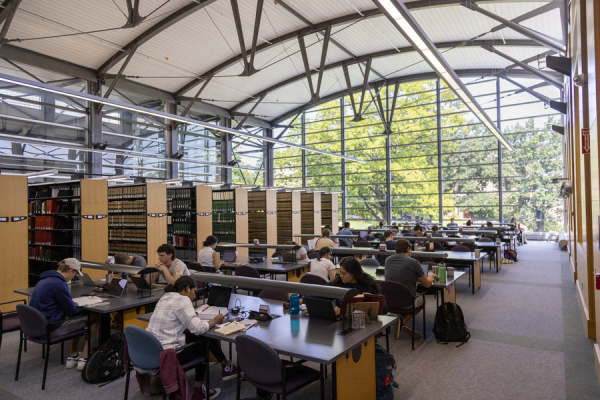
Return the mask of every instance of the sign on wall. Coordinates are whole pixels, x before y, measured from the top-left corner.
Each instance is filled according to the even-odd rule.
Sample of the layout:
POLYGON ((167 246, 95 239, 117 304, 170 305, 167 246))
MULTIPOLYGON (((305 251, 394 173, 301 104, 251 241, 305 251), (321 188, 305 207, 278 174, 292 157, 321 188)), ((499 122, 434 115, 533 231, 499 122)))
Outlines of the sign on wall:
POLYGON ((582 154, 590 154, 590 147, 591 149, 590 142, 590 129, 588 128, 583 128, 582 131, 582 139, 581 137, 582 143, 582 154))

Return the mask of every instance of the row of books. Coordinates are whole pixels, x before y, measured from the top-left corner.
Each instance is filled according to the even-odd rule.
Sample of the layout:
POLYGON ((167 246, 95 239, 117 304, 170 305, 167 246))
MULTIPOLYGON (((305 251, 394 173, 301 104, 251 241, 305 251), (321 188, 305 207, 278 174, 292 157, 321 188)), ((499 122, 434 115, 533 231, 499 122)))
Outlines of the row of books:
POLYGON ((79 232, 67 233, 62 233, 54 231, 49 231, 39 230, 41 231, 29 232, 28 241, 30 245, 66 245, 81 246, 81 235, 79 232))
POLYGON ((228 200, 234 200, 234 192, 233 190, 229 190, 227 191, 213 191, 212 196, 213 194, 213 201, 228 200))
POLYGON ((189 235, 196 234, 196 232, 195 228, 191 223, 179 222, 174 222, 172 225, 172 234, 177 235, 189 235))
POLYGON ((184 262, 184 263, 197 262, 197 254, 195 250, 187 250, 177 249, 176 252, 176 257, 184 262))
POLYGON ((146 197, 146 185, 141 185, 137 186, 113 187, 108 187, 108 200, 132 198, 146 197))
POLYGON ((138 227, 146 227, 146 220, 147 222, 146 215, 111 215, 107 218, 109 218, 109 226, 117 226, 138 227))
POLYGON ((58 262, 66 258, 74 258, 81 259, 81 249, 77 248, 52 248, 37 246, 30 246, 28 250, 29 259, 35 260, 50 261, 58 262))
POLYGON ((195 222, 196 220, 196 213, 191 211, 179 211, 175 210, 172 215, 172 222, 195 222))
POLYGON ((235 211, 235 202, 234 200, 230 200, 222 201, 213 200, 213 202, 212 206, 213 212, 231 212, 235 211))
POLYGON ((146 241, 146 229, 109 229, 109 240, 113 240, 134 241, 139 242, 146 241))
POLYGON ((72 201, 42 200, 38 200, 32 201, 28 203, 28 214, 46 214, 69 213, 79 213, 80 207, 80 199, 73 199, 72 201))
POLYGON ((263 191, 259 192, 248 192, 248 212, 259 211, 265 211, 266 207, 266 192, 263 191))
POLYGON ((114 255, 118 253, 124 253, 141 256, 145 258, 147 257, 147 248, 146 244, 132 243, 109 243, 109 254, 114 255))
POLYGON ((183 209, 195 209, 195 200, 186 200, 179 199, 177 200, 173 200, 172 203, 172 210, 183 209))
POLYGON ((197 241, 196 237, 183 235, 174 234, 172 237, 171 243, 175 246, 184 247, 196 247, 197 245, 197 241))
POLYGON ((167 200, 169 201, 173 199, 185 198, 189 198, 193 197, 193 194, 195 194, 195 187, 194 189, 190 188, 185 188, 187 189, 171 189, 167 190, 167 200))
POLYGON ((79 183, 71 185, 64 185, 48 187, 46 186, 30 186, 29 197, 32 198, 55 197, 80 196, 81 190, 79 183))
POLYGON ((212 216, 213 224, 218 223, 234 223, 235 225, 236 216, 235 212, 214 212, 214 210, 212 216))
POLYGON ((125 201, 112 201, 108 203, 108 211, 112 213, 119 212, 146 212, 146 200, 127 200, 125 201))
POLYGON ((292 241, 292 193, 287 193, 277 193, 277 240, 278 244, 284 244, 289 241, 292 241))

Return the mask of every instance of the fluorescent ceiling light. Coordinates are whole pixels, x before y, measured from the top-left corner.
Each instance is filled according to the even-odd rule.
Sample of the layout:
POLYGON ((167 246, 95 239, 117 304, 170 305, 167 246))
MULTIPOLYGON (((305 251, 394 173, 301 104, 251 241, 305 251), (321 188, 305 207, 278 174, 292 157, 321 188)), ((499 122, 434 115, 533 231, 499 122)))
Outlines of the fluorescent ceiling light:
POLYGON ((0 74, 0 81, 36 89, 65 96, 76 98, 94 103, 102 104, 152 116, 182 123, 225 133, 238 136, 243 136, 259 140, 301 149, 308 151, 357 162, 366 163, 366 160, 362 160, 309 147, 290 143, 267 137, 253 134, 239 130, 210 124, 185 117, 175 115, 160 111, 101 97, 64 88, 45 84, 3 74, 0 74))
POLYGON ((57 175, 58 174, 58 170, 56 169, 52 169, 54 170, 46 170, 28 174, 27 175, 28 178, 40 177, 57 175))
POLYGON ((114 181, 130 179, 128 175, 114 175, 112 176, 106 176, 94 178, 91 179, 98 180, 103 180, 114 181))
POLYGON ((181 183, 182 182, 181 179, 165 179, 167 180, 162 180, 162 183, 173 184, 177 183, 181 183))
POLYGON ((382 11, 420 54, 465 104, 477 117, 508 150, 513 151, 513 147, 508 141, 481 107, 439 52, 433 43, 427 36, 401 0, 372 0, 378 5, 382 11))

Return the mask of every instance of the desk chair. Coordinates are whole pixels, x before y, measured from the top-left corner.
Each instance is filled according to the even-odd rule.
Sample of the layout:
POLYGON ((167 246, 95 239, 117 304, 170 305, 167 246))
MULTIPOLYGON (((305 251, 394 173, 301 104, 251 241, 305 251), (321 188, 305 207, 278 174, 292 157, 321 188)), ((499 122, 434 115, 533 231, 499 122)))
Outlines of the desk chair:
MULTIPOLYGON (((142 369, 151 370, 158 370, 160 367, 160 353, 164 350, 161 344, 156 337, 149 332, 143 329, 133 325, 125 326, 124 331, 127 343, 128 357, 125 367, 127 371, 124 398, 126 400, 128 397, 129 384, 131 371, 134 365, 142 369)), ((200 355, 189 362, 181 366, 185 372, 199 365, 208 361, 204 355, 200 355)), ((209 383, 209 369, 207 366, 206 371, 206 382, 209 383)), ((175 350, 179 350, 195 343, 191 343, 185 346, 179 347, 175 350)), ((163 399, 167 398, 166 394, 163 389, 163 399)), ((207 384, 207 394, 209 389, 207 384)))
MULTIPOLYGON (((207 283, 205 282, 196 281, 196 291, 195 289, 196 300, 199 300, 204 297, 206 293, 207 283)), ((200 272, 207 272, 205 267, 203 266, 199 263, 195 262, 192 262, 187 264, 188 269, 193 270, 200 272)))
POLYGON ((324 279, 316 275, 308 274, 306 274, 301 278, 300 283, 310 284, 321 285, 326 285, 329 283, 324 279))
MULTIPOLYGON (((381 294, 384 295, 387 306, 389 312, 398 314, 398 316, 408 314, 412 314, 412 328, 413 332, 412 339, 412 350, 414 350, 415 317, 419 312, 423 311, 423 338, 426 339, 425 297, 423 297, 423 305, 415 308, 415 299, 418 297, 413 297, 408 287, 401 283, 390 281, 379 282, 381 290, 381 294), (406 307, 412 307, 407 310, 406 307)), ((394 335, 397 340, 399 338, 401 327, 400 318, 396 323, 394 335)))
POLYGON ((366 258, 360 261, 361 266, 379 267, 381 266, 379 262, 375 259, 371 258, 366 258))
MULTIPOLYGON (((21 327, 19 350, 15 376, 15 381, 19 381, 18 380, 22 350, 24 341, 28 341, 42 345, 45 352, 44 356, 45 360, 42 385, 42 390, 45 390, 45 386, 47 373, 50 350, 50 345, 61 343, 61 364, 64 364, 64 342, 88 333, 88 329, 81 329, 65 335, 52 337, 50 335, 53 326, 59 323, 65 322, 69 318, 49 323, 44 315, 38 310, 30 306, 23 304, 17 304, 16 309, 21 327)), ((91 355, 92 351, 88 341, 88 348, 91 355)))
MULTIPOLYGON (((1 347, 3 334, 19 330, 20 328, 20 322, 16 310, 15 311, 2 313, 0 310, 0 349, 1 347)), ((27 304, 25 299, 20 300, 16 300, 3 303, 0 303, 0 306, 16 303, 20 303, 27 304)), ((26 341, 25 343, 25 352, 26 350, 26 341)))
POLYGON ((355 247, 364 247, 368 248, 372 247, 370 243, 366 240, 361 238, 356 242, 355 247))
POLYGON ((258 297, 262 299, 268 299, 272 300, 288 302, 289 298, 288 293, 282 291, 270 290, 263 290, 259 293, 258 297))
MULTIPOLYGON (((235 276, 240 276, 260 279, 261 277, 257 270, 249 266, 241 265, 243 266, 238 266, 235 270, 235 276)), ((256 290, 251 288, 245 288, 239 287, 239 289, 247 291, 249 294, 251 291, 253 296, 257 296, 260 292, 260 290, 256 290)), ((237 292, 237 287, 236 290, 237 292)))
POLYGON ((433 243, 434 250, 444 250, 444 249, 443 245, 439 242, 435 241, 433 243))
POLYGON ((319 371, 302 365, 305 361, 301 360, 294 363, 280 359, 278 354, 267 344, 250 336, 240 335, 235 338, 238 366, 236 400, 240 400, 241 382, 241 369, 243 367, 246 381, 257 388, 276 394, 278 399, 286 400, 287 395, 292 393, 315 381, 320 380, 320 399, 324 400, 324 383, 323 364, 319 371))
POLYGON ((319 253, 315 251, 311 252, 307 254, 307 259, 315 259, 319 257, 319 253))
MULTIPOLYGON (((452 247, 450 251, 465 252, 471 252, 471 250, 469 247, 462 245, 457 245, 453 247, 452 247)), ((454 266, 454 265, 459 268, 464 269, 464 266, 462 266, 459 264, 450 264, 450 266, 454 266)), ((471 273, 469 273, 469 288, 471 285, 471 273)))
MULTIPOLYGON (((491 251, 487 251, 486 254, 488 255, 489 265, 490 270, 492 265, 492 261, 493 259, 495 264, 495 252, 491 251)), ((482 242, 492 242, 494 241, 490 238, 486 237, 482 237, 477 241, 482 242)))

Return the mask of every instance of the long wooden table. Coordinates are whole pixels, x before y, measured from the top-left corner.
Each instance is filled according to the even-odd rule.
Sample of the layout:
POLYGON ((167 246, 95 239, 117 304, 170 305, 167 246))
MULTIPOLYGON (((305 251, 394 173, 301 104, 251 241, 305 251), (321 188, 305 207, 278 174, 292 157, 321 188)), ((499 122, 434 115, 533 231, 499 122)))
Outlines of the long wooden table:
POLYGON ((225 273, 231 275, 239 266, 244 265, 249 266, 257 270, 262 275, 285 275, 287 281, 296 282, 300 282, 300 280, 310 269, 309 264, 309 260, 299 260, 294 263, 286 263, 267 258, 263 261, 258 263, 249 263, 249 257, 238 256, 234 262, 230 263, 225 263, 219 268, 225 271, 225 273))

